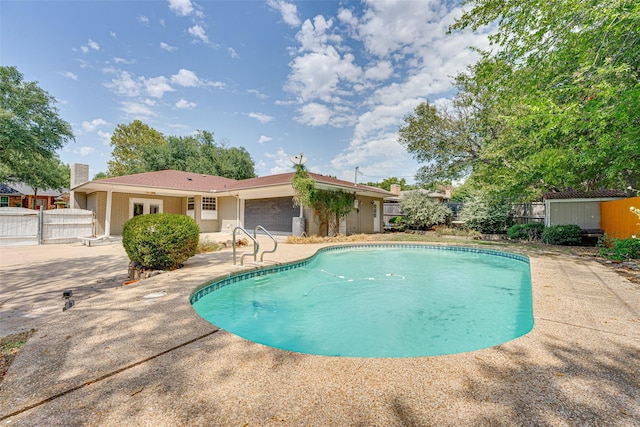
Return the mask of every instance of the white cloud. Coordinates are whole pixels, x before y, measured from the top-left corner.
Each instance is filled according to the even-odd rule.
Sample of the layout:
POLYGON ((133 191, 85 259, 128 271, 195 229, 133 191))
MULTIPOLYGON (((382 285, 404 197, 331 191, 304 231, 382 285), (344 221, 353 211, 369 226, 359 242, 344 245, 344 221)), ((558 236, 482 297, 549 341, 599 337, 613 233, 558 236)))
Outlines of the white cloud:
POLYGON ((361 70, 354 62, 354 56, 348 53, 342 58, 334 47, 330 46, 322 52, 314 52, 305 54, 294 59, 290 65, 292 70, 285 88, 290 91, 297 94, 304 101, 319 99, 325 102, 332 102, 340 99, 341 95, 348 93, 341 87, 342 83, 356 81, 361 74, 361 70))
POLYGON ((170 92, 175 90, 168 84, 168 79, 163 76, 156 77, 147 79, 143 79, 144 84, 148 95, 155 98, 162 98, 165 92, 170 92))
POLYGON ((150 22, 148 17, 144 15, 139 15, 137 19, 139 22, 146 26, 149 26, 149 22, 150 22))
POLYGON ((99 130, 97 133, 98 135, 101 139, 103 145, 109 146, 111 141, 112 133, 106 132, 99 130))
POLYGON ((193 12, 194 8, 190 0, 169 0, 169 6, 170 10, 174 12, 178 16, 187 16, 193 12))
POLYGON ((196 38, 196 41, 200 41, 205 43, 209 43, 209 40, 207 34, 206 36, 206 31, 202 26, 198 25, 194 25, 188 29, 188 31, 192 36, 196 38))
POLYGON ((179 85, 185 87, 196 87, 201 85, 201 82, 198 76, 192 71, 185 69, 180 69, 179 72, 171 77, 171 82, 179 85))
POLYGON ((250 89, 246 92, 248 93, 256 96, 257 98, 262 99, 267 99, 269 96, 257 90, 253 89, 250 89))
POLYGON ((175 105, 177 109, 191 109, 196 107, 196 103, 188 101, 184 99, 180 99, 175 105))
POLYGON ((232 59, 236 59, 240 57, 239 56, 235 50, 235 49, 232 48, 230 46, 227 50, 229 54, 232 59))
POLYGON ((261 135, 258 141, 261 144, 271 141, 274 138, 266 136, 265 135, 261 135))
POLYGON ((304 21, 300 30, 296 35, 296 39, 301 45, 299 49, 300 52, 307 51, 323 51, 329 43, 333 43, 337 45, 341 43, 343 39, 340 35, 331 33, 330 31, 333 26, 333 19, 325 19, 322 15, 318 15, 312 21, 308 19, 304 21))
POLYGON ((160 45, 161 48, 169 52, 174 52, 178 50, 179 49, 175 46, 172 46, 164 42, 161 42, 160 45))
POLYGON ((93 153, 96 150, 92 147, 88 146, 82 146, 78 148, 77 151, 82 157, 87 156, 93 153))
POLYGON ((83 121, 82 124, 82 128, 84 132, 92 132, 98 128, 98 127, 108 125, 109 123, 103 119, 102 118, 98 118, 91 121, 83 121))
POLYGON ((123 58, 118 57, 114 57, 113 59, 116 64, 124 63, 125 64, 132 64, 133 62, 134 61, 130 61, 123 58))
POLYGON ((134 97, 139 95, 141 91, 140 83, 136 80, 133 77, 129 72, 123 71, 117 77, 113 79, 109 82, 104 84, 107 88, 111 89, 117 94, 123 96, 134 97))
POLYGON ((393 73, 393 67, 390 61, 382 61, 376 64, 375 64, 369 68, 365 71, 365 78, 371 80, 385 80, 390 77, 393 73))
POLYGON ((110 36, 114 39, 117 39, 117 35, 116 32, 112 31, 109 32, 110 36))
POLYGON ((248 116, 255 119, 264 124, 270 122, 275 119, 271 116, 261 113, 256 113, 252 112, 248 114, 248 116))
POLYGON ((96 42, 91 39, 89 39, 86 45, 82 45, 80 48, 83 53, 87 53, 91 50, 96 50, 96 51, 100 50, 100 45, 96 42))
POLYGON ((329 121, 331 117, 331 110, 325 105, 320 104, 316 103, 311 103, 306 105, 305 105, 300 108, 300 116, 296 117, 296 120, 301 123, 310 125, 311 126, 321 126, 326 125, 329 121))
POLYGON ((340 9, 338 14, 337 16, 338 18, 341 22, 346 24, 351 27, 356 27, 358 22, 358 20, 353 14, 351 10, 347 9, 340 9))
POLYGON ((214 82, 201 79, 197 76, 195 72, 185 69, 180 69, 178 73, 171 76, 171 83, 173 83, 185 87, 194 87, 209 86, 214 87, 221 88, 225 87, 225 84, 221 82, 214 82))
POLYGON ((277 11, 281 14, 283 21, 287 24, 292 27, 296 27, 300 25, 300 20, 297 13, 297 8, 295 4, 289 3, 283 0, 268 0, 267 5, 271 8, 277 11))
POLYGON ((147 119, 157 115, 149 106, 143 103, 133 102, 121 102, 121 109, 124 113, 133 118, 147 119))
POLYGON ((60 74, 65 77, 73 80, 77 80, 78 78, 79 77, 75 74, 69 71, 66 71, 61 73, 60 74))
POLYGON ((275 153, 265 153, 264 156, 268 161, 268 163, 273 165, 269 170, 269 174, 277 174, 290 172, 293 170, 291 160, 290 162, 289 155, 281 148, 275 153))

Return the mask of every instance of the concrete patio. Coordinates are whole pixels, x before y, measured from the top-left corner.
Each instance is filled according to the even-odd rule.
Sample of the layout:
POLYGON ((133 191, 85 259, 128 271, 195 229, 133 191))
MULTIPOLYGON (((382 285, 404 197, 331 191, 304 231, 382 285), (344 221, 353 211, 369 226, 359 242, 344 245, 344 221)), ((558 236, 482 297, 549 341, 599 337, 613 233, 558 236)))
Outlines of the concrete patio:
MULTIPOLYGON (((589 425, 634 426, 640 424, 640 287, 594 261, 576 257, 530 253, 535 325, 528 335, 496 347, 458 355, 403 359, 373 359, 322 357, 287 352, 252 343, 213 326, 198 317, 189 304, 189 295, 199 284, 241 268, 232 266, 230 249, 194 257, 180 270, 162 274, 128 286, 120 286, 126 275, 126 256, 121 246, 66 247, 50 252, 35 248, 0 248, 3 299, 10 286, 19 302, 20 292, 30 293, 32 299, 51 298, 39 314, 25 310, 10 328, 33 321, 38 329, 23 348, 0 387, 0 425, 143 425, 164 426, 187 425, 255 426, 340 425, 415 426, 438 425, 529 425, 560 426, 589 425), (61 289, 77 289, 76 306, 62 313, 61 289), (47 280, 57 280, 71 268, 74 274, 46 287, 47 280), (158 291, 167 292, 160 298, 144 298, 158 291)), ((281 243, 276 254, 266 255, 267 265, 311 256, 322 245, 291 245, 281 243)), ((10 330, 2 316, 2 331, 10 330)))

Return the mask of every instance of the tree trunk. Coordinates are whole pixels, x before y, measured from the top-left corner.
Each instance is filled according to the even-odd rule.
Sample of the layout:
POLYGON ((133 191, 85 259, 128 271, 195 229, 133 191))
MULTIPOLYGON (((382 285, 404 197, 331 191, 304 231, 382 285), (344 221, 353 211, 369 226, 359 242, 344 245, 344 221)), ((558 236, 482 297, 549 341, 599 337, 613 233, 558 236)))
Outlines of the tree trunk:
POLYGON ((34 192, 34 196, 32 204, 32 209, 37 210, 37 193, 38 189, 37 188, 33 188, 34 192))

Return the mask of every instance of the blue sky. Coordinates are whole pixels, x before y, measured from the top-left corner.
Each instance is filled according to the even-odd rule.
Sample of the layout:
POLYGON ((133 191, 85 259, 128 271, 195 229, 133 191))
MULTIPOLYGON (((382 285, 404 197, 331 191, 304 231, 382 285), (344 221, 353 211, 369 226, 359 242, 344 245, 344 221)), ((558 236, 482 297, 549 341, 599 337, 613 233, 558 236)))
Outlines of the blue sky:
POLYGON ((246 148, 253 158, 259 176, 292 171, 289 156, 304 152, 309 170, 353 181, 356 167, 360 169, 359 182, 378 181, 391 176, 404 177, 411 183, 419 165, 396 140, 403 117, 425 100, 441 103, 451 96, 451 78, 477 58, 469 47, 487 47, 486 34, 460 33, 446 35, 447 26, 462 13, 458 2, 442 0, 354 1, 193 1, 189 0, 107 1, 59 1, 0 0, 0 65, 18 67, 27 81, 38 81, 40 86, 56 98, 61 117, 72 124, 76 139, 59 152, 63 163, 89 163, 91 175, 106 170, 111 151, 109 140, 116 126, 139 119, 166 135, 189 135, 198 130, 212 131, 217 142, 246 148))

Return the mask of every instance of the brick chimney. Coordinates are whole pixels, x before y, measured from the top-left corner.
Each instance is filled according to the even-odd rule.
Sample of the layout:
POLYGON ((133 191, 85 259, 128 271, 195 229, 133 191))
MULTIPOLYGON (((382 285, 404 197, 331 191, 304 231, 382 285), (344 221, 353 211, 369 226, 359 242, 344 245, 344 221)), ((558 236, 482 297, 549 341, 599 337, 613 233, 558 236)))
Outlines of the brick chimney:
POLYGON ((390 188, 390 192, 392 193, 396 196, 400 196, 401 190, 401 186, 398 184, 391 184, 390 188))

